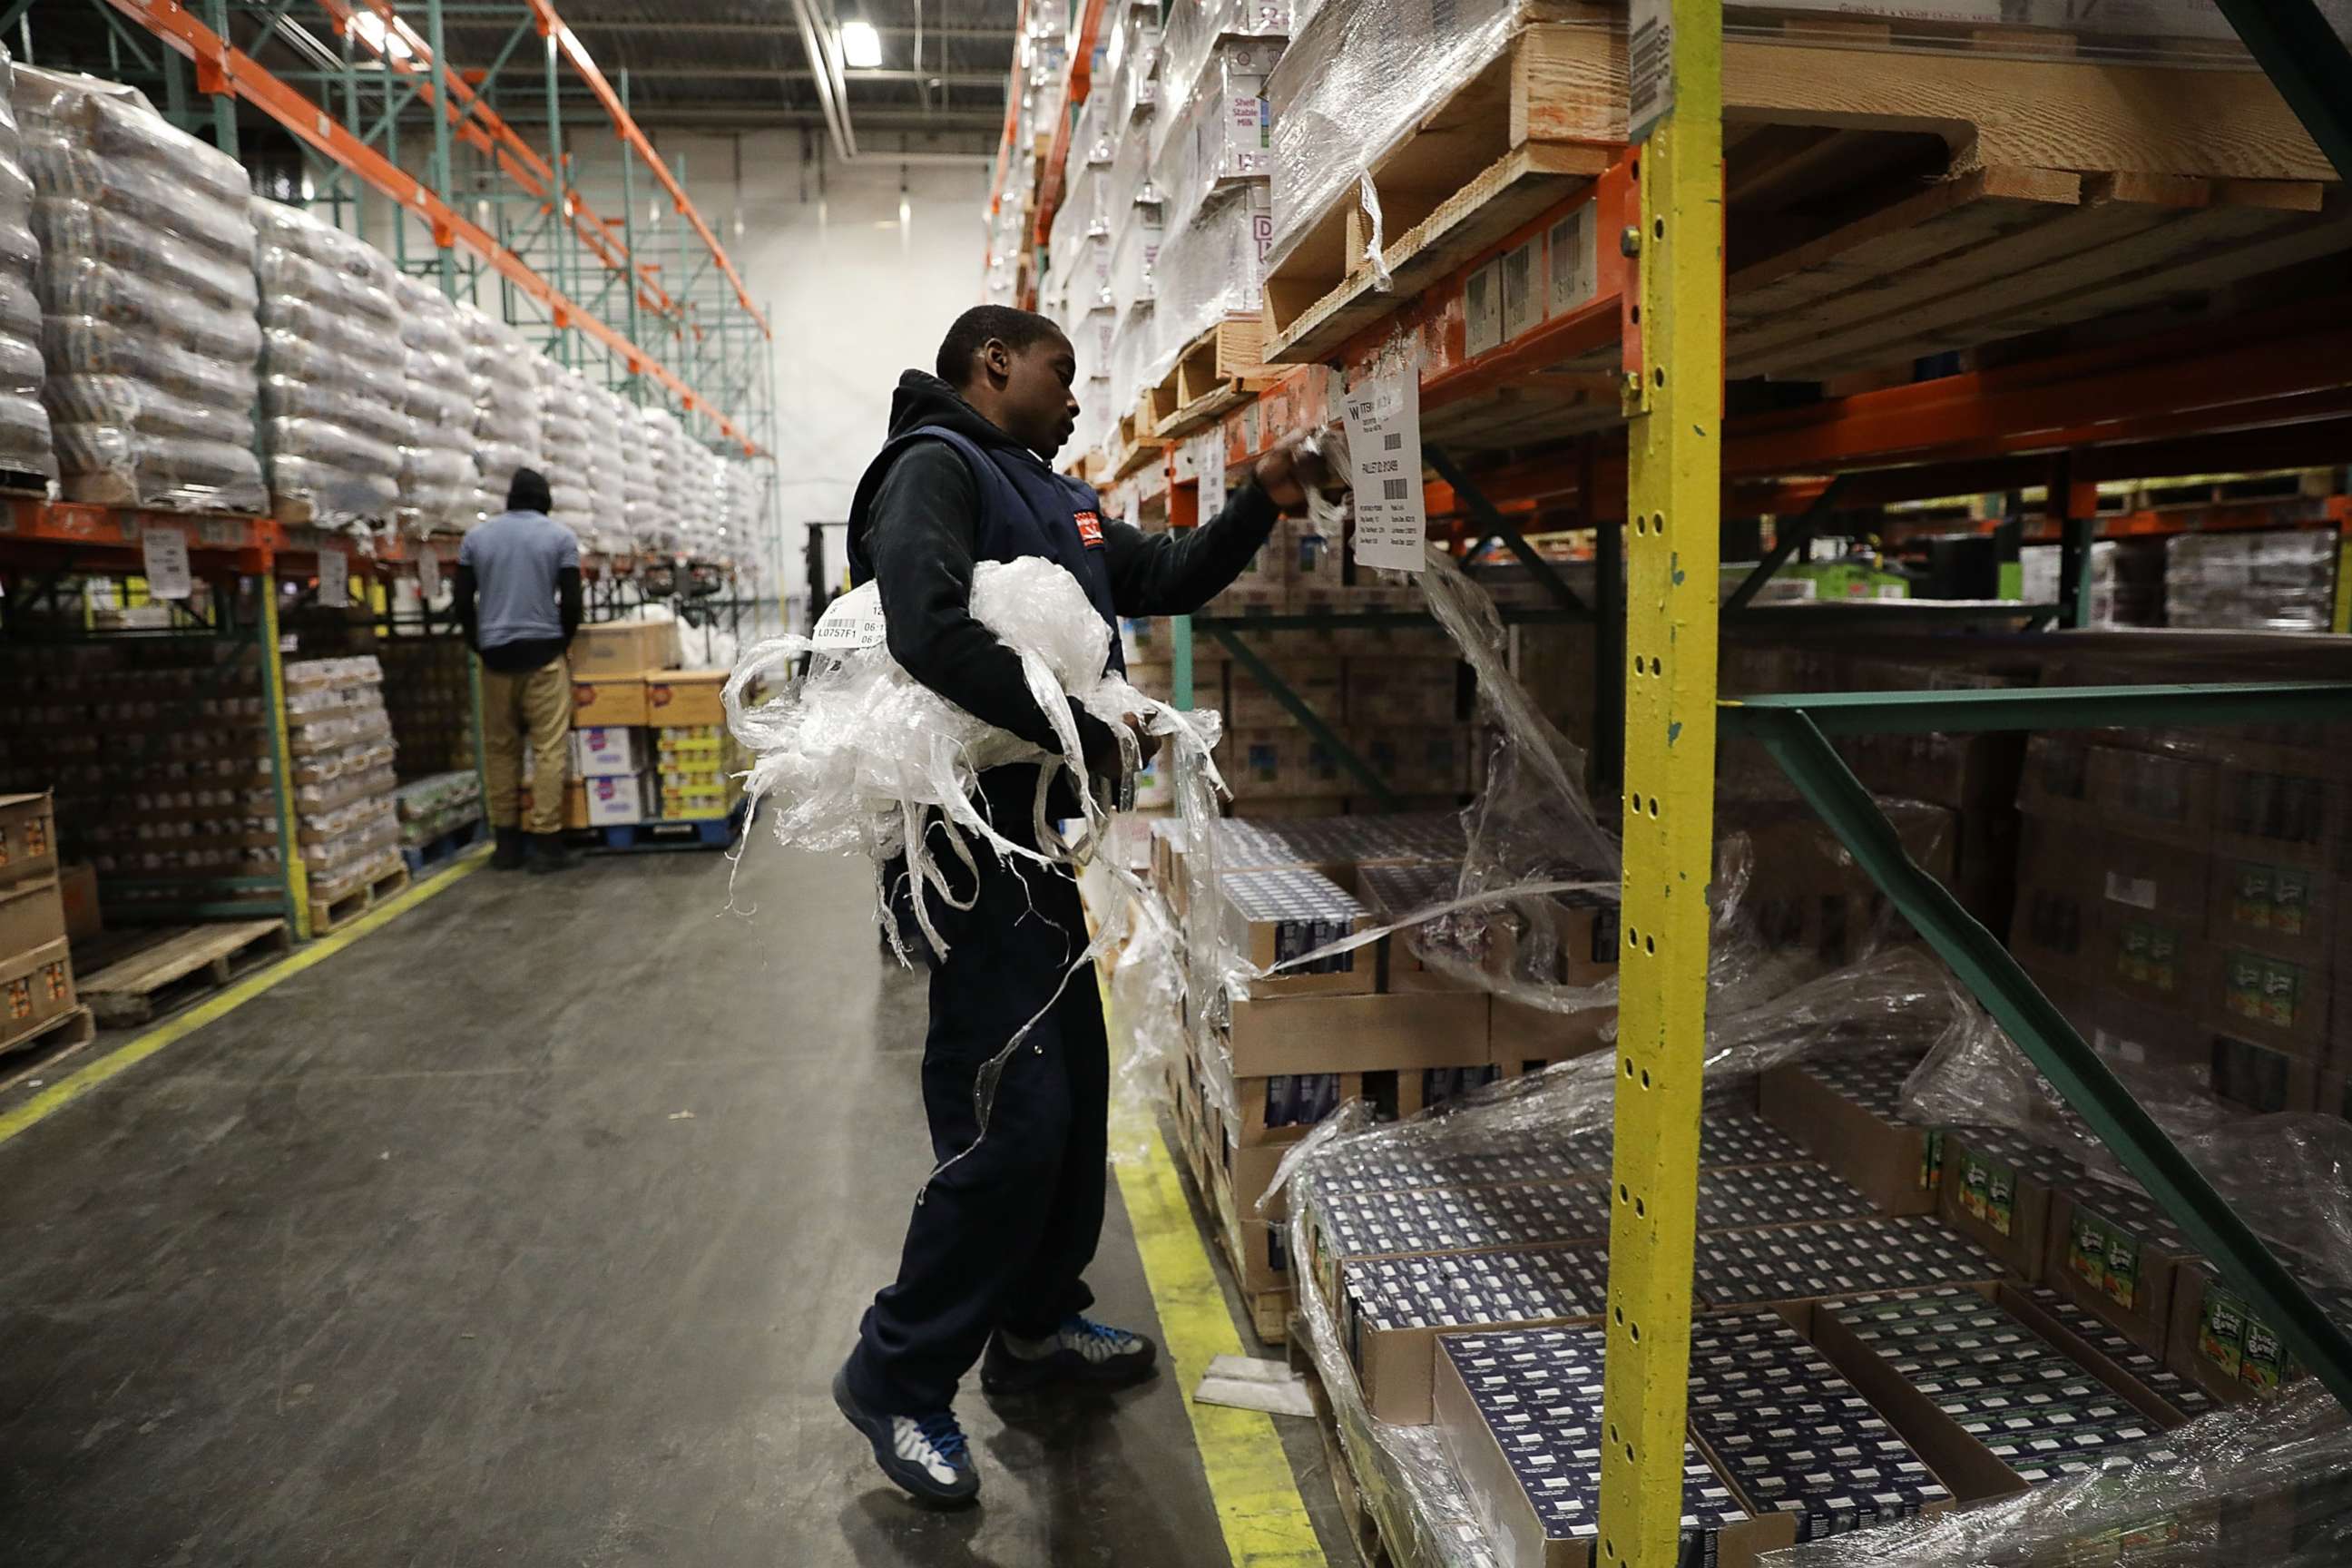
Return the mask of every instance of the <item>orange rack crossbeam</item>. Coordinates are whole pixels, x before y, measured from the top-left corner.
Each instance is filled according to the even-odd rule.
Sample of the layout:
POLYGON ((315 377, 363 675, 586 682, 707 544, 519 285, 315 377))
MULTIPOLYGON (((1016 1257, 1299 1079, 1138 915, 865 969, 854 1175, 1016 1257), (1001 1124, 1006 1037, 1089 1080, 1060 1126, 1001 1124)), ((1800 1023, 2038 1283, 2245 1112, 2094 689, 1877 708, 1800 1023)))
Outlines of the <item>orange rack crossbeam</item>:
MULTIPOLYGON (((520 189, 541 201, 551 203, 556 181, 551 164, 501 118, 445 59, 444 73, 449 102, 439 106, 458 137, 493 159, 520 189)), ((388 71, 420 79, 415 87, 422 102, 436 103, 430 81, 434 54, 427 41, 397 16, 388 0, 362 0, 390 33, 395 30, 408 52, 404 55, 351 26, 356 8, 347 0, 318 0, 338 32, 351 37, 377 56, 388 71)), ((609 269, 628 278, 631 272, 628 253, 611 237, 610 226, 575 190, 568 194, 572 211, 563 216, 586 247, 609 269)), ((636 278, 640 303, 659 315, 677 321, 681 313, 667 295, 648 279, 636 278)))
POLYGON ((742 431, 663 364, 567 297, 486 231, 450 206, 439 195, 383 156, 312 102, 228 44, 174 0, 107 0, 117 9, 189 58, 195 65, 200 91, 231 94, 247 100, 298 138, 425 221, 438 245, 462 244, 546 310, 557 327, 583 331, 624 359, 631 374, 649 375, 674 394, 684 409, 710 416, 725 437, 753 456, 758 452, 742 431))
POLYGON ((709 248, 711 258, 733 288, 738 300, 765 337, 773 337, 768 322, 751 301, 746 285, 719 242, 632 117, 583 45, 562 21, 548 0, 529 0, 542 36, 551 37, 604 106, 620 139, 639 156, 671 199, 675 208, 709 248))

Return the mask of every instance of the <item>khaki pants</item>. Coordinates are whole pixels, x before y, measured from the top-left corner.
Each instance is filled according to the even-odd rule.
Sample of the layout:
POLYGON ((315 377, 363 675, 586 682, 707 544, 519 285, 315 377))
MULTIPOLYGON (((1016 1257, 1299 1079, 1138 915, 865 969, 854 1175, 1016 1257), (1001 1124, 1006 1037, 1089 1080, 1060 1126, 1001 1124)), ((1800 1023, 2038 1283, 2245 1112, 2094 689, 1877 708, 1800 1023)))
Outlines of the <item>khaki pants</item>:
POLYGON ((493 828, 525 826, 534 834, 555 834, 562 830, 564 809, 568 736, 572 709, 568 660, 561 656, 544 668, 519 674, 501 673, 485 666, 480 668, 488 819, 493 828), (535 755, 530 822, 520 823, 519 802, 525 737, 535 755))

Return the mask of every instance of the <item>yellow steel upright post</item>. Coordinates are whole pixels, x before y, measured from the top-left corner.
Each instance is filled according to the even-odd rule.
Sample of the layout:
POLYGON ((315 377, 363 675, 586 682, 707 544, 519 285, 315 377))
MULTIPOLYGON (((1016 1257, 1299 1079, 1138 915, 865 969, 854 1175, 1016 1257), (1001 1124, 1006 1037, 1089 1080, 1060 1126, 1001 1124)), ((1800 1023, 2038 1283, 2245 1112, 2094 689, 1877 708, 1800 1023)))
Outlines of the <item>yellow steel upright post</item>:
POLYGON ((306 866, 301 857, 282 648, 278 609, 278 581, 273 564, 259 576, 262 677, 271 725, 273 784, 277 807, 282 879, 291 930, 299 941, 312 936, 306 866))
POLYGON ((1627 561, 1620 1058, 1616 1087, 1600 1528, 1603 1568, 1673 1568, 1683 1514, 1683 1468, 1706 1011, 1716 728, 1723 306, 1721 0, 1634 0, 1629 49, 1633 133, 1638 141, 1641 222, 1622 241, 1638 260, 1640 315, 1628 328, 1629 489, 1627 561))

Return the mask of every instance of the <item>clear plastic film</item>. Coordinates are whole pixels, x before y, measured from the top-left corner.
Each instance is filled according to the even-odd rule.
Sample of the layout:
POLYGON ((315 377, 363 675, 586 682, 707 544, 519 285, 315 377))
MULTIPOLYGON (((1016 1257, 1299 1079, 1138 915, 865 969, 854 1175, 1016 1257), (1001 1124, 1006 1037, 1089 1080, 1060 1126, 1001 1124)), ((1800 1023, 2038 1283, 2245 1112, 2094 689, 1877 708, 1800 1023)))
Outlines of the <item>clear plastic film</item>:
POLYGON ((642 409, 617 393, 611 395, 618 423, 623 487, 623 521, 633 548, 645 546, 648 531, 656 524, 660 510, 660 447, 648 430, 642 409))
POLYGON ((551 497, 551 517, 572 531, 584 547, 594 548, 596 541, 593 495, 590 486, 593 436, 587 411, 587 387, 582 380, 551 358, 535 354, 530 362, 540 394, 541 471, 548 479, 551 497))
POLYGON ((1772 1568, 2037 1568, 2099 1564, 2106 1568, 2334 1568, 2352 1559, 2352 1428, 2341 1406, 2314 1382, 2266 1401, 2222 1406, 2106 1464, 1974 1506, 1797 1545, 1761 1557, 1772 1568))
POLYGON ((42 389, 63 491, 68 500, 189 510, 260 510, 265 500, 252 414, 261 331, 255 318, 254 237, 244 169, 236 161, 170 127, 138 91, 93 79, 17 67, 12 94, 32 188, 31 227, 43 253, 38 278, 46 378, 42 389))
POLYGON ((1229 315, 1255 315, 1261 310, 1265 258, 1271 234, 1271 201, 1264 181, 1246 181, 1200 204, 1186 222, 1163 233, 1154 272, 1155 304, 1168 356, 1229 315))
POLYGON ((1147 3, 1123 4, 1111 6, 1104 65, 1108 85, 1089 96, 1087 108, 1091 110, 1098 99, 1105 104, 1103 128, 1112 135, 1129 133, 1133 121, 1153 113, 1158 107, 1161 23, 1159 5, 1147 3))
POLYGON ((583 411, 591 434, 587 475, 591 503, 589 530, 597 548, 610 554, 626 554, 634 543, 626 509, 627 481, 621 406, 607 390, 583 377, 583 411))
POLYGON ((487 518, 505 510, 506 494, 517 469, 541 467, 541 392, 533 363, 540 357, 521 331, 468 304, 459 306, 467 339, 467 365, 474 400, 473 420, 478 472, 475 509, 487 518))
POLYGON ((1265 87, 1284 51, 1281 37, 1234 37, 1218 42, 1184 97, 1171 99, 1168 113, 1172 122, 1159 140, 1153 181, 1168 207, 1169 225, 1180 227, 1206 200, 1237 182, 1267 179, 1272 173, 1272 136, 1265 87))
POLYGON ((1225 38, 1286 39, 1292 32, 1292 0, 1180 0, 1169 9, 1161 37, 1160 75, 1162 112, 1155 121, 1153 142, 1155 157, 1164 147, 1176 121, 1172 107, 1189 101, 1217 43, 1225 38))
POLYGON ((685 437, 675 416, 662 408, 649 407, 638 410, 643 441, 650 457, 653 482, 652 498, 643 517, 631 519, 632 535, 640 552, 667 555, 679 548, 679 519, 686 502, 685 437))
POLYGON ((45 372, 42 355, 43 316, 37 286, 42 249, 32 226, 35 191, 12 99, 13 62, 5 47, 0 47, 0 471, 55 479, 58 475, 48 415, 40 398, 45 372))
POLYGON ((394 297, 401 312, 400 340, 404 350, 403 408, 408 423, 407 438, 400 448, 398 508, 403 525, 414 534, 465 530, 480 520, 474 508, 479 478, 474 458, 473 397, 463 323, 457 306, 430 281, 403 275, 394 278, 394 297))

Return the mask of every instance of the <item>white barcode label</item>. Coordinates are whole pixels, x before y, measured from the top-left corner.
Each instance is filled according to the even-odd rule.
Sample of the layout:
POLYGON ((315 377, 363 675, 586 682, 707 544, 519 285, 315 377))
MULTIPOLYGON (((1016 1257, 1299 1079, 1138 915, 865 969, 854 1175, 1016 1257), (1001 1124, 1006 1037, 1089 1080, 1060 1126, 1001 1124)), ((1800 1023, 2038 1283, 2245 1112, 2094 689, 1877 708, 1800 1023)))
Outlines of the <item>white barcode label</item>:
POLYGON ((142 570, 151 597, 159 600, 184 600, 191 597, 193 585, 186 533, 178 529, 165 526, 148 526, 142 532, 142 570))
POLYGON ((1658 121, 1673 108, 1671 61, 1673 45, 1672 0, 1634 0, 1629 25, 1627 52, 1629 93, 1628 103, 1629 140, 1637 142, 1644 139, 1658 121))
POLYGON ((346 551, 321 546, 317 552, 319 584, 318 601, 320 605, 331 608, 349 607, 350 574, 346 551))
POLYGON ((1425 566, 1426 515, 1423 492, 1417 370, 1408 369, 1395 374, 1367 380, 1348 392, 1342 406, 1349 441, 1356 509, 1353 551, 1357 563, 1367 567, 1417 573, 1425 566))
POLYGON ((881 645, 886 639, 887 630, 876 585, 869 583, 839 596, 826 606, 811 636, 811 643, 817 651, 838 657, 849 652, 881 645))
POLYGON ((1554 224, 1549 233, 1549 314, 1556 316, 1576 310, 1593 299, 1598 292, 1596 205, 1590 202, 1554 224))

